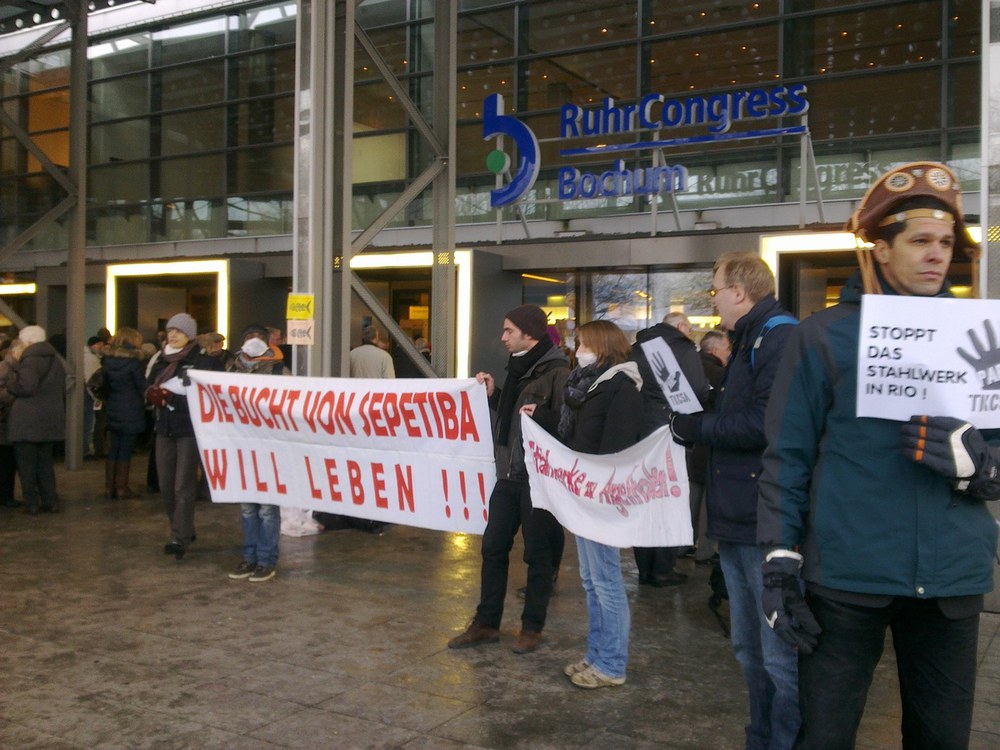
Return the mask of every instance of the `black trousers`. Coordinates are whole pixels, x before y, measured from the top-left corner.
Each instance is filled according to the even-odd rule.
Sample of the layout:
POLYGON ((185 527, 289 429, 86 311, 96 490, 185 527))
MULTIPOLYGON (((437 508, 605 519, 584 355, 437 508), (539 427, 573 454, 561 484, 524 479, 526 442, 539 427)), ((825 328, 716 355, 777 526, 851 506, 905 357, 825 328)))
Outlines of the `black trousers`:
POLYGON ((499 628, 502 617, 509 573, 509 556, 517 531, 521 529, 524 542, 524 561, 528 567, 525 600, 522 616, 522 630, 541 633, 545 623, 548 603, 552 593, 555 551, 564 544, 564 531, 549 511, 532 508, 528 482, 498 480, 489 502, 489 516, 482 542, 481 598, 476 615, 476 622, 488 627, 499 628))
POLYGON ((943 615, 936 601, 898 597, 888 607, 873 608, 842 603, 809 592, 807 602, 822 629, 817 647, 811 655, 799 654, 799 695, 802 722, 796 749, 848 750, 853 748, 873 674, 882 655, 887 627, 891 632, 896 656, 902 707, 902 747, 906 750, 965 750, 969 742, 974 701, 979 615, 951 620, 943 615))
POLYGON ((53 510, 58 509, 53 457, 54 442, 14 442, 14 447, 17 463, 17 472, 20 477, 24 503, 27 509, 32 510, 44 509, 53 510))

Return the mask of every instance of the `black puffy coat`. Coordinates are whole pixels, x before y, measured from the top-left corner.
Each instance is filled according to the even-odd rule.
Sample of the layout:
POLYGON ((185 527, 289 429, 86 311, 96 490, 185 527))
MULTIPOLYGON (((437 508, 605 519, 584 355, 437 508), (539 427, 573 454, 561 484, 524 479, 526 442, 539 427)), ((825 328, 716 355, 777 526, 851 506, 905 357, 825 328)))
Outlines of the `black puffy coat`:
POLYGON ((103 403, 109 431, 127 434, 139 434, 145 431, 146 425, 144 394, 146 386, 144 355, 141 350, 131 347, 114 347, 104 354, 101 365, 109 387, 109 393, 103 403))
MULTIPOLYGON (((194 431, 186 397, 171 393, 166 406, 155 408, 156 421, 154 430, 158 436, 173 438, 194 437, 194 431)), ((223 371, 222 359, 209 356, 195 345, 177 365, 174 375, 182 378, 184 370, 193 369, 223 371)), ((151 386, 157 383, 159 376, 171 365, 165 359, 162 351, 153 364, 147 379, 147 384, 151 386)))

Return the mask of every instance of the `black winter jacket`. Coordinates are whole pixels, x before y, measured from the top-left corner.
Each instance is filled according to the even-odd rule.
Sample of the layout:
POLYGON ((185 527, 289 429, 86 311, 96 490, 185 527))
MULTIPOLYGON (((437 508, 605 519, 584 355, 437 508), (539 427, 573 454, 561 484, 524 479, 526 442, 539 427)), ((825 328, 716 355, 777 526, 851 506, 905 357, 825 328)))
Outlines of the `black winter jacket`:
MULTIPOLYGON (((194 437, 194 432, 186 397, 176 394, 171 394, 166 407, 155 408, 156 418, 155 431, 157 435, 171 438, 194 437)), ((195 346, 179 364, 175 374, 180 377, 185 369, 195 369, 223 371, 222 359, 209 356, 195 346)), ((163 359, 162 353, 153 365, 147 379, 147 384, 151 386, 156 382, 157 378, 170 364, 163 359)))
POLYGON ((65 439, 65 403, 66 371, 53 346, 46 341, 29 345, 23 352, 20 359, 12 368, 7 379, 7 388, 15 398, 11 407, 8 425, 8 437, 11 442, 57 442, 65 439))
POLYGON ((146 430, 146 417, 144 395, 146 387, 144 354, 139 349, 124 347, 116 347, 109 350, 102 358, 101 365, 109 386, 109 396, 103 401, 108 429, 113 432, 125 434, 140 434, 146 430))
POLYGON ((605 454, 616 453, 637 443, 640 439, 643 405, 637 382, 623 371, 617 371, 607 380, 600 381, 588 393, 577 411, 574 429, 566 444, 574 451, 591 454, 605 454))

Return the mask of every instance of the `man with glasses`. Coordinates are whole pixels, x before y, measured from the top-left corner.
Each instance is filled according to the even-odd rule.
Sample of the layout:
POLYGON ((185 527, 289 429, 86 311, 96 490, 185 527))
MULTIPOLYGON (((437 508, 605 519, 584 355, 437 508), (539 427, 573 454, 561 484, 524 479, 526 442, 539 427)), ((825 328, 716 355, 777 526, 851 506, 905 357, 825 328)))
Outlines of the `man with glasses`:
POLYGON ((796 651, 769 628, 761 612, 763 554, 757 543, 757 490, 765 446, 764 415, 782 351, 796 321, 776 300, 774 276, 764 261, 754 253, 726 253, 715 262, 711 294, 724 329, 729 332, 732 352, 713 411, 690 415, 674 414, 670 426, 678 442, 707 444, 709 452, 705 499, 707 505, 708 537, 719 542, 720 561, 729 594, 732 644, 748 687, 751 720, 746 729, 746 749, 791 748, 799 728, 796 651))

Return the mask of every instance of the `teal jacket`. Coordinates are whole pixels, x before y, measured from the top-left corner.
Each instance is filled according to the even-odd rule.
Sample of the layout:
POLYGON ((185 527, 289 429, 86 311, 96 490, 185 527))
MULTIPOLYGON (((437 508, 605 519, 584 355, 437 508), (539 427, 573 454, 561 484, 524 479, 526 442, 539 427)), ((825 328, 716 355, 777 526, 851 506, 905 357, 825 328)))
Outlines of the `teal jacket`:
MULTIPOLYGON (((759 491, 758 542, 768 547, 799 548, 805 560, 802 573, 807 585, 857 594, 927 598, 969 597, 991 591, 993 584, 993 562, 997 541, 997 525, 983 500, 953 490, 948 479, 904 456, 899 421, 856 417, 857 359, 860 329, 860 282, 857 272, 842 289, 839 305, 811 315, 792 332, 775 380, 765 419, 767 442, 759 491)), ((992 446, 1000 440, 1000 430, 982 431, 992 446)))

